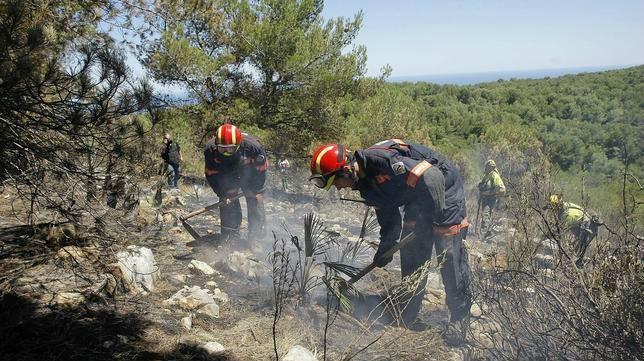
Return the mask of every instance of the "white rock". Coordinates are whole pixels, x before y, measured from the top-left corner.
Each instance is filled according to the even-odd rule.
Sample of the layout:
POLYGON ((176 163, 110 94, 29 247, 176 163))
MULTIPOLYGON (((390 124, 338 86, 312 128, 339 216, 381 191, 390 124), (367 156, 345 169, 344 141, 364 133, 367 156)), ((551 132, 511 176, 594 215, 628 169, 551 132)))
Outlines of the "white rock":
POLYGON ((481 308, 475 303, 471 306, 470 310, 470 314, 475 317, 480 317, 482 313, 481 308))
POLYGON ((283 361, 317 361, 315 355, 310 351, 304 347, 299 345, 295 345, 289 349, 288 353, 284 356, 283 361))
POLYGON ((206 281, 206 286, 213 287, 217 287, 217 283, 214 281, 208 281, 207 283, 206 281))
POLYGON ((198 274, 211 275, 215 273, 215 270, 210 266, 206 263, 201 261, 196 260, 192 260, 188 266, 189 269, 194 273, 198 274))
POLYGON ((107 341, 103 342, 102 346, 107 349, 111 348, 114 344, 114 342, 112 341, 107 341))
POLYGON ((129 246, 126 251, 120 252, 116 256, 118 261, 117 266, 120 269, 124 282, 131 291, 139 292, 146 291, 152 292, 155 289, 154 282, 159 279, 160 275, 159 267, 155 260, 151 250, 145 247, 133 246, 129 246))
POLYGON ((202 307, 197 310, 198 313, 208 316, 212 318, 219 318, 220 314, 220 310, 219 306, 215 303, 210 303, 202 307))
POLYGON ((85 302, 85 297, 81 293, 75 292, 62 292, 56 294, 54 299, 54 303, 61 305, 73 307, 79 306, 80 304, 85 302))
POLYGON ((219 289, 220 288, 215 288, 213 292, 213 297, 216 301, 220 301, 221 303, 225 303, 229 301, 229 298, 227 294, 219 289))
POLYGON ((217 342, 213 341, 209 341, 199 346, 210 355, 217 355, 225 352, 225 350, 224 346, 217 342))
POLYGON ((175 286, 181 286, 186 283, 187 277, 187 276, 183 274, 177 274, 175 275, 170 275, 166 276, 166 280, 171 284, 175 286))
POLYGON ((184 287, 167 300, 162 302, 166 305, 174 305, 190 311, 194 311, 214 318, 219 318, 219 306, 216 304, 214 299, 207 289, 203 289, 198 286, 189 287, 185 286, 184 287))
POLYGON ((183 317, 180 322, 183 328, 189 331, 192 327, 192 317, 190 314, 189 316, 183 317))
POLYGON ((237 251, 230 254, 225 264, 231 271, 244 275, 249 278, 254 278, 262 274, 264 270, 261 266, 261 264, 248 258, 251 256, 237 251))
POLYGON ((436 272, 430 272, 432 273, 428 273, 427 286, 430 288, 435 289, 439 289, 443 288, 443 286, 440 273, 436 272))

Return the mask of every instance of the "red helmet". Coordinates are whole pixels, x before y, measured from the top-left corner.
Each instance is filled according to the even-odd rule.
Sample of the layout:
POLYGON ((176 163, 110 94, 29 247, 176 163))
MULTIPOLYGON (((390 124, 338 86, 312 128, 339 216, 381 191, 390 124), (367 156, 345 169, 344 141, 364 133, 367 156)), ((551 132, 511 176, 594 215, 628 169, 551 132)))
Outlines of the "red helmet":
POLYGON ((238 149, 243 137, 241 131, 235 126, 231 124, 222 124, 217 130, 215 138, 215 142, 218 151, 227 156, 232 155, 238 149))
POLYGON ((310 166, 312 175, 309 179, 318 187, 327 190, 331 187, 337 173, 343 169, 347 162, 347 156, 345 147, 341 144, 328 144, 319 147, 314 153, 312 157, 310 166))

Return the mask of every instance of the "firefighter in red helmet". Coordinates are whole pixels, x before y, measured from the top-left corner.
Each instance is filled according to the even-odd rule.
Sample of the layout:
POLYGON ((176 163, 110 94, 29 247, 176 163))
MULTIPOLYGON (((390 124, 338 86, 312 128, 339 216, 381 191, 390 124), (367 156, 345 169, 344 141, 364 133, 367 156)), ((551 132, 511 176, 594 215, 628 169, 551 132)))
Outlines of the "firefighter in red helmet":
MULTIPOLYGON (((205 163, 205 176, 210 186, 221 200, 239 194, 240 188, 246 198, 248 218, 248 239, 264 236, 265 214, 263 199, 268 161, 264 150, 258 140, 251 136, 241 132, 239 128, 231 124, 223 124, 218 128, 214 138, 206 144, 204 153, 205 163)), ((241 202, 237 199, 220 208, 221 238, 223 240, 238 236, 242 218, 241 202)))
MULTIPOLYGON (((394 139, 381 142, 369 148, 350 153, 342 144, 330 144, 319 147, 311 159, 311 181, 319 188, 328 189, 332 186, 357 190, 368 205, 375 207, 380 230, 380 243, 373 260, 382 268, 393 259, 382 259, 381 255, 396 244, 397 240, 412 232, 416 235, 413 240, 400 250, 402 277, 408 276, 428 262, 435 247, 446 292, 446 300, 450 313, 450 328, 460 330, 469 313, 471 298, 469 287, 470 270, 465 249, 462 242, 467 232, 467 221, 462 179, 454 166, 446 157, 432 149, 414 143, 394 139), (404 219, 398 209, 404 206, 404 219)), ((418 283, 418 289, 406 297, 407 301, 401 317, 407 326, 411 325, 420 311, 426 283, 426 278, 418 283)))

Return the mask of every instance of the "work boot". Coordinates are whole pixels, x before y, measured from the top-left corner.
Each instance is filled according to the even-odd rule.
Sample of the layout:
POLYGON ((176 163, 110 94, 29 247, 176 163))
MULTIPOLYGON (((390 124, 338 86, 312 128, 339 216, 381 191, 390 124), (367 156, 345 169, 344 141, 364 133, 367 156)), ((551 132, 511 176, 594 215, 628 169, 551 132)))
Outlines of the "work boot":
POLYGON ((240 232, 237 228, 237 230, 232 230, 222 229, 222 231, 219 239, 221 243, 230 243, 238 241, 240 238, 240 232))
POLYGON ((461 320, 457 321, 451 321, 447 323, 444 330, 441 335, 446 343, 448 345, 452 347, 459 347, 467 345, 466 338, 469 327, 469 317, 466 317, 461 320))
POLYGON ((422 332, 427 330, 431 328, 431 325, 425 322, 418 319, 411 324, 406 326, 407 329, 418 332, 422 332))

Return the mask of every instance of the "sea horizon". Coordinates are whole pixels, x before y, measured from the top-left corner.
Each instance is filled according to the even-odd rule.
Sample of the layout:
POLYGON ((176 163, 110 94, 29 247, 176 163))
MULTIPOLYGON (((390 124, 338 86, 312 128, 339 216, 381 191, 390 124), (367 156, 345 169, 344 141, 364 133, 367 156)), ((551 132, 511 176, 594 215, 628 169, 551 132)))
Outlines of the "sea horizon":
POLYGON ((473 85, 482 83, 493 82, 500 80, 523 79, 541 79, 549 77, 555 77, 585 73, 624 69, 638 65, 615 65, 584 67, 577 67, 544 69, 497 71, 464 73, 442 74, 413 75, 403 76, 392 76, 386 80, 391 83, 412 82, 425 82, 443 85, 473 85))

